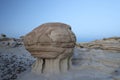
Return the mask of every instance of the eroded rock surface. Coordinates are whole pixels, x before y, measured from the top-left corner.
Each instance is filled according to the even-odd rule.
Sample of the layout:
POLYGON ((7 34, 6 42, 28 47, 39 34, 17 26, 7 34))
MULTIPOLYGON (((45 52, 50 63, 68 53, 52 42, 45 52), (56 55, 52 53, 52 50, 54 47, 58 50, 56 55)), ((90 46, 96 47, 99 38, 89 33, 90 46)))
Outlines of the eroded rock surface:
POLYGON ((115 51, 120 52, 120 37, 112 37, 110 38, 105 38, 102 40, 98 40, 87 43, 81 43, 76 46, 78 46, 82 48, 96 49, 100 49, 104 50, 115 51))
MULTIPOLYGON (((72 62, 75 67, 75 69, 79 70, 77 71, 82 70, 87 74, 85 71, 89 71, 88 72, 90 71, 95 73, 96 76, 101 76, 101 78, 103 78, 103 77, 97 73, 102 72, 102 76, 104 74, 105 76, 106 74, 109 75, 108 79, 110 78, 114 80, 119 80, 120 78, 120 52, 115 52, 111 51, 111 52, 109 51, 96 49, 92 49, 82 48, 76 47, 74 51, 74 55, 72 59, 72 62), (95 70, 97 72, 94 72, 95 70)), ((104 80, 105 79, 100 79, 100 80, 104 80)), ((85 79, 88 80, 90 79, 85 79)), ((93 78, 92 80, 94 80, 93 78)), ((107 80, 106 78, 105 80, 107 80)))
POLYGON ((41 73, 53 73, 66 72, 69 68, 70 67, 71 57, 73 53, 73 49, 75 45, 76 38, 74 34, 71 30, 71 27, 68 25, 61 23, 48 23, 44 24, 36 28, 31 32, 27 34, 24 38, 24 43, 26 48, 33 56, 37 57, 37 61, 36 62, 33 66, 33 72, 40 74, 41 73))
POLYGON ((35 60, 31 55, 25 48, 21 39, 11 38, 10 38, 5 35, 1 34, 0 37, 0 80, 15 80, 20 74, 21 73, 25 71, 29 68, 30 70, 30 67, 35 60))

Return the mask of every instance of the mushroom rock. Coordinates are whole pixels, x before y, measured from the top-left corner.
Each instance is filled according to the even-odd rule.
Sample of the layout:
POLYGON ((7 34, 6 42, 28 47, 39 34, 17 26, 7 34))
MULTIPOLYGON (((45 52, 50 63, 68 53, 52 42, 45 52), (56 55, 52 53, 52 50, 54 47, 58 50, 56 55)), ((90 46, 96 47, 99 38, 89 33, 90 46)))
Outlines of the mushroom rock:
POLYGON ((37 58, 36 62, 34 63, 32 71, 38 74, 44 73, 57 74, 55 73, 67 72, 65 71, 69 70, 71 63, 71 57, 73 53, 73 49, 75 45, 76 39, 75 34, 71 31, 71 27, 69 25, 62 23, 45 23, 47 24, 42 24, 42 25, 36 28, 31 32, 29 33, 25 36, 24 37, 24 44, 26 48, 33 56, 37 58))

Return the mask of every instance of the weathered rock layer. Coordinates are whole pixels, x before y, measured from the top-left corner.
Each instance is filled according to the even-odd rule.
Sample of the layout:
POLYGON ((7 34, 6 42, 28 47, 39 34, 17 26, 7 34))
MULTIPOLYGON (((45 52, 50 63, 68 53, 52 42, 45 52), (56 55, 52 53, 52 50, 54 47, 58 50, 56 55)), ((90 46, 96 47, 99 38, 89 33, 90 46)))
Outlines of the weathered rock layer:
POLYGON ((120 52, 120 37, 112 37, 110 38, 105 38, 102 40, 98 40, 87 43, 82 43, 78 44, 78 46, 84 48, 97 49, 108 50, 112 51, 116 51, 120 52))
POLYGON ((38 27, 31 32, 27 34, 24 38, 24 43, 27 50, 30 51, 33 56, 37 57, 37 61, 36 62, 33 66, 33 72, 35 72, 39 74, 40 73, 56 73, 63 72, 68 70, 70 66, 70 63, 71 57, 73 53, 73 47, 74 49, 76 39, 74 34, 71 30, 71 27, 68 25, 61 23, 47 23, 45 24, 44 24, 38 27))

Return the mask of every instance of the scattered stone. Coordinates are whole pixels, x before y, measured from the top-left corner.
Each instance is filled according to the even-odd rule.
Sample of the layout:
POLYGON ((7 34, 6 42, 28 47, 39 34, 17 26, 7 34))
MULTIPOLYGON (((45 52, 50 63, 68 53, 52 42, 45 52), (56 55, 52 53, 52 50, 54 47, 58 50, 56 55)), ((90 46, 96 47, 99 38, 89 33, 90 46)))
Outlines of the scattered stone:
POLYGON ((0 39, 0 80, 15 80, 19 75, 20 74, 28 69, 32 65, 35 60, 31 55, 25 48, 22 41, 18 39, 5 37, 5 38, 0 39))

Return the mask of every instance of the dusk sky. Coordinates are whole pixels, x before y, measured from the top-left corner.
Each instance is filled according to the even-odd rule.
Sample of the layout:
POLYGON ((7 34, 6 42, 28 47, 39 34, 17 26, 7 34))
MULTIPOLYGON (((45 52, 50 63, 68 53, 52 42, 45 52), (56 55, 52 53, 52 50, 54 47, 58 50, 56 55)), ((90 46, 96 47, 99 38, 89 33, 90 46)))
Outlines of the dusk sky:
POLYGON ((3 33, 11 37, 15 37, 17 38, 26 34, 33 30, 35 28, 44 23, 51 22, 60 22, 65 23, 71 26, 73 31, 76 35, 78 43, 79 42, 92 41, 92 40, 105 38, 115 36, 119 36, 120 38, 120 0, 0 0, 0 33, 3 33))

